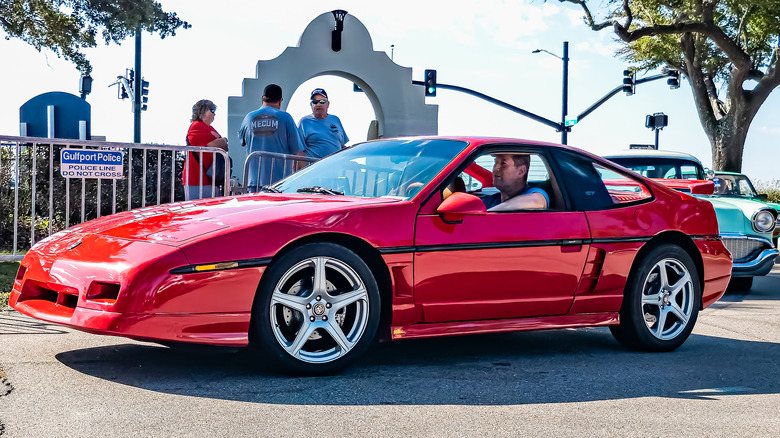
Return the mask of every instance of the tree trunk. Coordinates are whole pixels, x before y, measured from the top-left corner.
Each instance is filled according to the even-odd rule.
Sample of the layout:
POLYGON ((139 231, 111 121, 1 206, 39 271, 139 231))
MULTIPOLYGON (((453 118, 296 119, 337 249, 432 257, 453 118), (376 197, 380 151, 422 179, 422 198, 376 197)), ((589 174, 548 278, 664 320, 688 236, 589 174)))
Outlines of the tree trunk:
POLYGON ((732 100, 730 109, 726 116, 716 122, 713 131, 707 132, 712 148, 712 166, 714 170, 720 170, 728 172, 742 172, 742 156, 745 150, 745 142, 750 125, 758 110, 746 100, 740 99, 736 101, 732 100))
POLYGON ((712 151, 713 170, 736 172, 741 172, 741 168, 745 142, 750 125, 754 114, 745 114, 747 111, 743 108, 733 108, 725 117, 718 121, 715 129, 710 136, 712 151))

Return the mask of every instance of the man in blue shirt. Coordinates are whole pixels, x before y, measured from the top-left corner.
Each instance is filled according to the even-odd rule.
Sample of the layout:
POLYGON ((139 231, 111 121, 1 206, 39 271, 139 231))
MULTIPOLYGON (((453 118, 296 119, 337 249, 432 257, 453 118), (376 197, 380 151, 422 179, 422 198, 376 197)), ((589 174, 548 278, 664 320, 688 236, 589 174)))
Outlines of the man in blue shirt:
POLYGON ((311 100, 312 114, 302 117, 298 124, 298 128, 306 146, 306 155, 315 158, 323 158, 341 149, 349 140, 341 123, 337 116, 328 114, 329 102, 327 95, 324 89, 318 88, 311 92, 311 100))
POLYGON ((532 188, 527 185, 528 170, 530 166, 530 156, 526 154, 494 154, 493 184, 500 192, 482 199, 487 209, 492 212, 531 209, 547 209, 549 204, 549 196, 545 191, 539 188, 532 188))
MULTIPOLYGON (((292 117, 286 112, 280 109, 282 98, 282 88, 275 84, 266 85, 262 98, 263 104, 260 108, 249 113, 245 116, 239 131, 239 137, 243 146, 247 147, 247 155, 257 151, 271 152, 290 155, 303 155, 305 147, 292 117)), ((259 160, 255 157, 249 161, 247 191, 252 193, 257 191, 257 187, 274 183, 293 172, 296 168, 291 161, 278 158, 273 158, 261 155, 259 160)))

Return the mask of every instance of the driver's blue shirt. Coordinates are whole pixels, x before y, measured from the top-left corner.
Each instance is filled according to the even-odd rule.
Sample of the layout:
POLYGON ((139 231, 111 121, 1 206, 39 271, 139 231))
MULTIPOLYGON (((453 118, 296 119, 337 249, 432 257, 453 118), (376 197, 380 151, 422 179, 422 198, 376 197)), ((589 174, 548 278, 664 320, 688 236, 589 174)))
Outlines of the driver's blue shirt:
MULTIPOLYGON (((542 189, 526 185, 523 189, 514 196, 513 197, 527 194, 538 193, 542 194, 545 198, 547 204, 549 207, 550 203, 548 194, 542 189)), ((501 193, 499 192, 492 195, 482 198, 482 200, 485 204, 488 210, 502 203, 501 197, 501 193)))

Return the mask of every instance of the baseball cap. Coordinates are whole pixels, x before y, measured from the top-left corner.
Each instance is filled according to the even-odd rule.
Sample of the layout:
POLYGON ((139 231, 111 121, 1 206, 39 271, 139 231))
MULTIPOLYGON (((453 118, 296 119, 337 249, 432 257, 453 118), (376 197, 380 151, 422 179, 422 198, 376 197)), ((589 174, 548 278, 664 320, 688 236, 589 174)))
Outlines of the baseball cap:
POLYGON ((323 96, 327 99, 328 98, 327 94, 324 89, 320 88, 315 88, 311 93, 311 97, 312 97, 317 94, 319 94, 323 96))

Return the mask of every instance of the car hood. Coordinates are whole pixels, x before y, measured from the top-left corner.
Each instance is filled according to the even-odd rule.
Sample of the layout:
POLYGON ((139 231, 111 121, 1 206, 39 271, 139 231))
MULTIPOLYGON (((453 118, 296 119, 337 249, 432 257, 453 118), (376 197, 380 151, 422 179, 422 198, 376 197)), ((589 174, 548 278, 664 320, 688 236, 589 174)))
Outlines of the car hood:
POLYGON ((331 211, 339 211, 365 205, 396 203, 399 199, 389 198, 362 198, 338 196, 314 195, 259 194, 233 197, 213 198, 195 201, 169 204, 137 209, 89 221, 69 229, 69 232, 101 235, 123 239, 153 241, 159 243, 176 245, 197 237, 236 226, 254 225, 311 213, 331 211))

